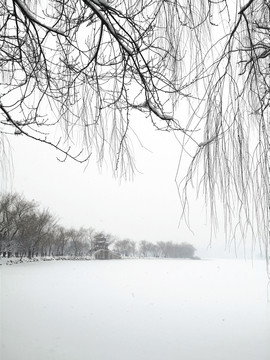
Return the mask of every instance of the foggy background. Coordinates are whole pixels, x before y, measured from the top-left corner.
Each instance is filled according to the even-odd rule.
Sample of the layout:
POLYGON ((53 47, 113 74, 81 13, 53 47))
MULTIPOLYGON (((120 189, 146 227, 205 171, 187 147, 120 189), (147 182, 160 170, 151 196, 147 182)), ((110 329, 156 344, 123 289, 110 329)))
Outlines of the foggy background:
MULTIPOLYGON (((140 139, 142 145, 134 138, 134 153, 137 170, 132 180, 114 178, 110 162, 104 163, 101 171, 95 154, 92 155, 88 164, 80 164, 68 159, 64 163, 56 159, 60 154, 48 146, 19 136, 14 136, 9 138, 11 165, 6 166, 7 180, 3 187, 7 191, 17 192, 23 194, 27 200, 35 200, 40 203, 41 208, 49 208, 51 213, 59 219, 59 224, 69 228, 92 227, 96 230, 112 234, 122 239, 128 238, 137 242, 144 240, 152 242, 160 241, 189 242, 198 250, 196 254, 201 257, 244 257, 259 256, 260 252, 258 246, 253 252, 250 247, 251 239, 246 238, 246 249, 240 236, 232 246, 226 245, 226 239, 221 217, 218 234, 211 233, 211 222, 207 214, 202 194, 197 198, 195 191, 189 191, 189 210, 190 229, 185 222, 180 220, 182 210, 177 188, 175 181, 181 148, 174 134, 155 131, 145 118, 141 118, 136 125, 136 133, 140 139)), ((186 161, 181 163, 180 177, 184 176, 186 169, 183 164, 188 164, 188 157, 186 161)))

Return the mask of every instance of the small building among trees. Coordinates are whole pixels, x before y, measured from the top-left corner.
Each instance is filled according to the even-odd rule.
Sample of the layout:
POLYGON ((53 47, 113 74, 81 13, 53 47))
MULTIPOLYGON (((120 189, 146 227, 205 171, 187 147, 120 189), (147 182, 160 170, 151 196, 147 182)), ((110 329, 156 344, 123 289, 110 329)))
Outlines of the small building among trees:
POLYGON ((119 254, 115 253, 107 247, 111 244, 110 243, 109 239, 103 233, 99 233, 94 236, 94 239, 92 243, 92 252, 94 255, 95 259, 103 260, 112 259, 120 259, 121 257, 119 254))
POLYGON ((110 243, 108 239, 105 234, 101 233, 96 233, 92 242, 91 247, 93 253, 97 252, 99 250, 108 250, 108 247, 110 243))

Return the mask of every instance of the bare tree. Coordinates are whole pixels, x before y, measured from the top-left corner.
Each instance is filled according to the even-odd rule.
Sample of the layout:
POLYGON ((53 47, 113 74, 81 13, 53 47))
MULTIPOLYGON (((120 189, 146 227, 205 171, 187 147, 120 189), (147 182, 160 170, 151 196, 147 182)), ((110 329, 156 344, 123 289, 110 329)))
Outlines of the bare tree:
POLYGON ((148 241, 144 240, 143 240, 139 242, 139 255, 143 257, 155 256, 153 254, 153 248, 154 244, 148 241))
POLYGON ((65 251, 68 245, 68 242, 69 238, 67 233, 69 232, 63 227, 58 225, 59 226, 56 226, 54 231, 55 245, 55 255, 58 256, 63 256, 65 255, 65 251))
POLYGON ((4 257, 6 254, 9 256, 14 252, 20 252, 25 250, 25 245, 22 240, 21 234, 21 230, 25 223, 26 223, 30 213, 32 213, 36 210, 37 204, 32 201, 28 201, 18 194, 3 194, 0 198, 0 253, 3 253, 4 257))
POLYGON ((136 243, 133 241, 129 239, 125 239, 121 240, 118 240, 114 243, 113 248, 113 249, 115 252, 127 257, 136 255, 135 254, 136 248, 136 243))
POLYGON ((213 218, 216 214, 216 196, 224 204, 225 223, 232 223, 236 218, 236 226, 230 234, 232 239, 238 228, 244 237, 249 227, 262 241, 268 258, 270 209, 269 204, 269 65, 270 48, 269 35, 270 0, 221 0, 215 2, 211 0, 134 1, 106 0, 56 0, 40 3, 23 0, 0 0, 0 61, 1 67, 0 96, 0 130, 2 135, 19 134, 46 143, 63 153, 62 161, 69 156, 79 161, 87 160, 94 151, 100 163, 106 155, 111 159, 114 169, 122 176, 126 176, 134 170, 132 147, 132 123, 136 120, 132 113, 139 112, 150 119, 155 129, 175 132, 180 140, 182 154, 187 153, 190 158, 190 167, 182 183, 179 172, 179 185, 184 185, 182 200, 184 211, 188 205, 188 187, 200 169, 201 175, 196 185, 204 190, 213 218), (179 104, 184 111, 180 115, 179 104))
POLYGON ((66 233, 67 238, 69 239, 69 250, 70 254, 76 256, 74 257, 86 255, 90 252, 90 248, 88 240, 88 233, 86 229, 82 228, 78 229, 80 230, 72 229, 68 230, 66 233))
POLYGON ((56 222, 53 216, 49 212, 48 210, 39 211, 38 209, 32 209, 22 220, 20 224, 18 236, 23 247, 27 252, 27 256, 30 258, 39 254, 39 253, 44 251, 44 248, 46 248, 45 252, 51 253, 53 234, 53 229, 56 222))
POLYGON ((159 251, 158 252, 159 257, 169 257, 169 251, 172 245, 172 243, 170 242, 159 241, 158 243, 157 241, 157 246, 159 251))

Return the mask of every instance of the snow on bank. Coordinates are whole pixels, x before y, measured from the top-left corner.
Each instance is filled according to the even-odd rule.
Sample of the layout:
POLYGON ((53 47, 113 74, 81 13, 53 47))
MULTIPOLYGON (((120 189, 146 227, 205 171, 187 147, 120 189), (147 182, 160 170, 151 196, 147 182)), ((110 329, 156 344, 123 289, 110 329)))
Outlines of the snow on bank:
POLYGON ((11 258, 4 257, 0 257, 0 265, 12 265, 19 264, 36 262, 45 261, 56 261, 73 260, 77 260, 75 261, 82 260, 93 260, 93 257, 89 256, 76 257, 74 256, 64 256, 52 257, 46 256, 48 257, 34 257, 30 258, 26 257, 19 258, 21 257, 9 257, 11 258))
POLYGON ((1 359, 6 360, 116 360, 180 360, 232 360, 268 360, 270 356, 269 340, 270 336, 269 306, 267 304, 267 280, 263 261, 254 262, 253 267, 250 262, 229 260, 196 261, 190 260, 180 261, 162 260, 65 261, 60 263, 55 261, 50 263, 42 262, 1 267, 1 304, 2 316, 1 359))
MULTIPOLYGON (((43 257, 34 257, 30 258, 26 257, 19 258, 21 257, 11 257, 9 258, 0 256, 0 266, 3 265, 14 265, 19 264, 36 262, 45 261, 63 261, 67 260, 78 261, 85 261, 94 260, 96 259, 92 256, 78 256, 80 257, 72 256, 59 256, 55 257, 51 256, 43 257)), ((147 257, 143 258, 131 257, 123 257, 125 258, 121 258, 121 260, 141 259, 148 260, 166 260, 163 258, 157 258, 147 257)), ((175 260, 202 260, 198 257, 195 257, 191 259, 189 258, 175 258, 175 260)))

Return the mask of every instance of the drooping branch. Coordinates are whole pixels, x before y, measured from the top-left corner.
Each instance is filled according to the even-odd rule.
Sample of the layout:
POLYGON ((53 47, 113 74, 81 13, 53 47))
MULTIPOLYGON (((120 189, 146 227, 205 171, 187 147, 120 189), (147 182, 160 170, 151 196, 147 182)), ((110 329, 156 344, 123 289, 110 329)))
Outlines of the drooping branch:
POLYGON ((38 20, 38 18, 34 16, 30 10, 28 8, 25 3, 20 0, 13 0, 13 1, 18 7, 26 18, 32 22, 49 31, 49 32, 56 33, 56 34, 64 36, 65 35, 64 32, 63 32, 59 30, 54 27, 51 27, 42 22, 38 20))
MULTIPOLYGON (((269 131, 270 78, 269 74, 270 52, 270 2, 266 0, 236 2, 234 7, 226 0, 216 1, 176 0, 172 1, 62 0, 41 3, 35 7, 34 3, 24 0, 0 0, 0 62, 1 68, 0 91, 1 110, 0 133, 9 134, 10 127, 30 138, 47 143, 67 156, 77 151, 86 158, 93 153, 101 163, 104 158, 110 158, 113 168, 122 176, 135 169, 132 150, 132 133, 137 113, 149 120, 156 130, 175 132, 183 153, 189 154, 190 165, 184 185, 184 190, 202 168, 201 180, 197 183, 203 190, 209 202, 213 217, 216 209, 215 201, 218 196, 223 205, 227 224, 235 217, 242 233, 249 227, 263 239, 266 249, 269 243, 269 181, 269 131), (54 144, 54 138, 62 139, 54 144)), ((82 157, 72 156, 76 160, 82 161, 82 157)))
MULTIPOLYGON (((140 104, 146 102, 148 107, 140 107, 140 111, 147 115, 150 113, 157 129, 187 133, 193 131, 174 119, 173 112, 179 98, 189 96, 183 92, 188 83, 182 84, 181 76, 177 77, 184 56, 174 38, 181 40, 181 29, 171 31, 169 20, 175 9, 177 21, 182 18, 181 23, 188 23, 188 17, 191 21, 190 26, 194 26, 195 17, 177 2, 171 3, 152 2, 123 5, 119 2, 93 1, 89 0, 62 2, 52 2, 38 8, 31 8, 27 1, 19 0, 3 2, 4 10, 3 17, 4 30, 0 35, 1 49, 0 58, 3 64, 2 74, 12 80, 9 87, 5 81, 1 86, 2 91, 1 101, 4 107, 9 109, 11 118, 16 118, 17 124, 23 124, 26 133, 35 137, 32 132, 46 130, 43 138, 49 142, 47 135, 49 129, 63 129, 66 136, 58 136, 65 142, 72 141, 73 135, 81 133, 81 138, 86 142, 84 147, 91 153, 95 150, 100 159, 99 150, 104 149, 113 135, 117 137, 107 149, 114 155, 114 167, 119 160, 119 149, 122 148, 123 139, 129 136, 129 128, 119 126, 124 118, 123 114, 127 114, 132 110, 138 109, 140 104), (16 101, 12 102, 11 93, 17 93, 16 101), (33 97, 39 100, 31 103, 33 97), (108 120, 113 113, 113 121, 108 120), (45 109, 51 109, 48 115, 45 109)), ((130 159, 128 155, 123 161, 130 159)))

